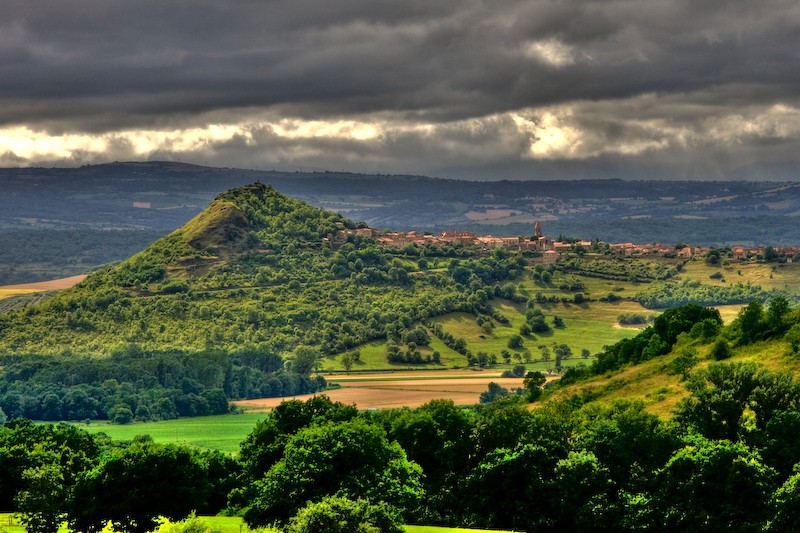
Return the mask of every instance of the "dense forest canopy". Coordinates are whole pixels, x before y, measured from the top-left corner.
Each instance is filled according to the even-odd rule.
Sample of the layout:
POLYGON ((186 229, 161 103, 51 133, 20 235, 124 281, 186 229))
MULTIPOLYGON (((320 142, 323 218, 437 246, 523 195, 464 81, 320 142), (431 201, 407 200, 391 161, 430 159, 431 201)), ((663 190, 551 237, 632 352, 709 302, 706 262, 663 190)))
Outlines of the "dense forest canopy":
POLYGON ((485 406, 463 409, 444 399, 432 401, 420 408, 363 412, 320 396, 306 402, 294 400, 283 403, 242 442, 239 458, 152 443, 146 436, 120 446, 67 425, 35 425, 19 420, 0 428, 0 511, 18 511, 34 532, 54 533, 63 519, 82 531, 96 531, 109 519, 119 531, 142 533, 153 528, 159 515, 178 520, 191 513, 242 512, 250 527, 278 525, 289 531, 307 531, 299 523, 332 520, 357 524, 376 522, 370 531, 393 531, 402 522, 539 531, 720 531, 789 531, 800 527, 794 508, 798 495, 800 384, 788 374, 759 370, 755 364, 720 362, 695 373, 688 384, 690 394, 677 408, 670 423, 644 411, 644 403, 631 400, 605 405, 570 398, 531 411, 519 396, 501 399, 485 406))

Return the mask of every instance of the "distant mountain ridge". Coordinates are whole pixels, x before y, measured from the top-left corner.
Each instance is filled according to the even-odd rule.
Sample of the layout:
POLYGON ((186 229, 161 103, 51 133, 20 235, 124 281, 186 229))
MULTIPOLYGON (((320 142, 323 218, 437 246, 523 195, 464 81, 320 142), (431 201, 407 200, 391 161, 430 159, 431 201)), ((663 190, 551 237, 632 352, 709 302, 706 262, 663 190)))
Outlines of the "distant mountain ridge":
POLYGON ((570 181, 543 180, 482 182, 412 176, 326 172, 288 172, 205 167, 183 163, 153 161, 113 163, 72 168, 34 168, 0 169, 0 247, 0 285, 47 280, 84 273, 107 263, 122 260, 147 243, 184 225, 223 190, 261 181, 290 196, 377 228, 410 231, 464 231, 501 236, 528 235, 536 219, 542 221, 548 234, 607 241, 722 246, 800 245, 800 235, 796 230, 800 206, 800 182, 743 182, 629 181, 605 179, 570 181))
POLYGON ((283 193, 375 226, 404 230, 475 230, 502 235, 520 234, 537 219, 547 221, 548 233, 576 235, 609 241, 674 242, 681 240, 698 244, 800 244, 790 228, 800 210, 800 183, 721 181, 696 182, 676 181, 633 181, 598 179, 571 181, 544 180, 496 181, 483 182, 398 175, 367 175, 333 172, 290 172, 213 168, 174 162, 126 162, 67 169, 0 169, 0 180, 5 194, 0 199, 0 232, 24 229, 116 229, 172 231, 198 213, 219 191, 259 181, 268 182, 283 193))

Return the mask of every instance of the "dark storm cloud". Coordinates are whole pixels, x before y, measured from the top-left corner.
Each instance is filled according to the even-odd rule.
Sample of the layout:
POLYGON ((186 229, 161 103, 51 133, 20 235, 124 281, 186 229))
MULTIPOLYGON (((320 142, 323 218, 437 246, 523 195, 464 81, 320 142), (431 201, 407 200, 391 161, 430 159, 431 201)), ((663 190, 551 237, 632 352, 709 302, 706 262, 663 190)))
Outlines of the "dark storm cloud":
MULTIPOLYGON (((8 0, 0 18, 0 126, 22 125, 53 135, 81 132, 105 136, 109 153, 142 157, 130 140, 112 137, 116 131, 177 129, 227 123, 272 123, 283 119, 381 121, 380 134, 369 142, 345 138, 286 138, 263 124, 225 140, 211 141, 183 153, 230 164, 285 164, 372 170, 452 172, 553 168, 553 159, 598 161, 599 156, 623 160, 646 156, 674 167, 677 156, 686 167, 702 164, 700 150, 708 151, 711 164, 737 142, 742 166, 762 156, 783 161, 798 133, 773 106, 797 107, 800 84, 800 5, 794 1, 517 1, 501 0, 385 1, 244 1, 8 0), (526 113, 569 106, 571 112, 555 121, 576 139, 543 139, 536 117, 530 129, 520 128, 507 113, 526 113), (752 134, 729 139, 716 131, 727 123, 752 134)), ((99 158, 76 149, 69 157, 99 158)), ((20 157, 10 152, 0 162, 20 157)))

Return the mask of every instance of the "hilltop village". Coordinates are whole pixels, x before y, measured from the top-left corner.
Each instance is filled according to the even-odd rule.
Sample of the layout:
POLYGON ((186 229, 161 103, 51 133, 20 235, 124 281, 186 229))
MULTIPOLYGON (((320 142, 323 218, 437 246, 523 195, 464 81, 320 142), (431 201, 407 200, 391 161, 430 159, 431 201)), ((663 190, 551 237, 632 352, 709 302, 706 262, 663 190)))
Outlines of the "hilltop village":
MULTIPOLYGON (((683 244, 658 244, 610 243, 594 240, 566 239, 556 240, 543 234, 541 222, 536 221, 532 236, 499 237, 490 235, 478 235, 473 232, 463 231, 445 231, 438 234, 413 232, 384 232, 368 227, 348 229, 341 223, 337 223, 338 231, 323 238, 323 243, 335 250, 345 243, 350 235, 374 238, 383 246, 395 248, 402 248, 409 245, 422 247, 448 245, 474 248, 485 252, 495 249, 505 249, 532 253, 535 262, 547 264, 555 264, 565 255, 569 253, 581 254, 591 252, 607 255, 661 257, 687 259, 708 254, 713 248, 707 247, 695 247, 683 244)), ((800 260, 800 247, 774 247, 768 246, 754 247, 732 246, 729 251, 730 259, 742 261, 758 260, 794 262, 800 260)))

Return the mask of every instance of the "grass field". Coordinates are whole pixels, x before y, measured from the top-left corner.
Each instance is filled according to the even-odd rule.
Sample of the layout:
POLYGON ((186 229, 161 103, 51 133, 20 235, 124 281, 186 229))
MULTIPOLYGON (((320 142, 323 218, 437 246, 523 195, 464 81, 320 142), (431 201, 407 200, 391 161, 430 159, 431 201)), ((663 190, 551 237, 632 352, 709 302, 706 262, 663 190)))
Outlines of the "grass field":
POLYGON ((696 259, 687 263, 676 279, 689 279, 711 285, 727 285, 738 283, 758 285, 767 290, 777 289, 786 291, 792 294, 800 295, 800 286, 797 282, 800 276, 800 264, 796 263, 778 264, 771 264, 743 262, 732 262, 724 266, 720 265, 707 265, 700 259, 696 259), (724 279, 711 279, 710 276, 718 271, 724 279))
POLYGON ((244 413, 236 415, 221 415, 202 417, 181 418, 174 420, 117 425, 95 421, 89 424, 79 423, 79 427, 91 433, 104 433, 114 440, 130 440, 139 435, 150 435, 155 442, 181 444, 206 449, 215 449, 228 453, 238 453, 240 442, 253 430, 257 421, 265 419, 264 413, 244 413))
MULTIPOLYGON (((576 364, 582 350, 587 348, 592 355, 600 352, 605 346, 633 336, 638 332, 635 328, 621 328, 616 324, 618 316, 623 313, 654 314, 637 303, 628 301, 610 302, 536 304, 544 313, 550 325, 555 315, 564 319, 565 327, 529 336, 523 340, 523 348, 514 350, 508 347, 509 338, 518 333, 525 320, 525 304, 516 304, 508 300, 499 298, 492 301, 492 307, 509 320, 509 325, 496 324, 491 332, 484 331, 477 323, 475 315, 463 312, 450 313, 433 319, 434 323, 440 323, 444 330, 457 338, 464 338, 471 353, 485 352, 496 357, 498 361, 503 362, 501 353, 506 350, 512 353, 512 364, 519 361, 513 354, 519 354, 523 361, 526 349, 533 361, 538 361, 542 356, 542 348, 547 347, 552 353, 554 345, 565 344, 572 350, 573 358, 563 362, 567 366, 576 364)), ((442 370, 468 367, 467 358, 451 349, 431 333, 430 347, 423 346, 418 349, 423 357, 438 351, 441 357, 441 364, 419 365, 390 364, 386 359, 386 341, 382 339, 359 345, 360 360, 353 365, 352 372, 360 372, 378 370, 442 370)), ((323 358, 321 366, 322 372, 342 372, 341 353, 323 358)), ((616 287, 621 283, 602 280, 589 280, 596 283, 609 284, 603 288, 616 287)), ((542 363, 534 368, 543 370, 554 363, 542 363)), ((629 290, 635 284, 627 284, 629 290)), ((525 287, 524 281, 520 286, 525 287)))
MULTIPOLYGON (((406 368, 406 365, 390 364, 386 358, 386 340, 379 340, 363 344, 358 347, 360 354, 360 360, 354 364, 352 371, 379 370, 389 370, 406 368)), ((432 337, 430 347, 418 347, 422 357, 437 351, 441 354, 441 363, 437 365, 415 365, 415 368, 444 370, 450 368, 468 366, 466 357, 445 346, 443 342, 437 338, 432 337)), ((341 353, 327 357, 322 360, 321 370, 325 372, 345 371, 341 361, 341 353)))
POLYGON ((522 293, 530 298, 535 297, 536 293, 541 293, 548 297, 555 296, 559 298, 565 297, 571 299, 575 296, 575 292, 563 290, 558 287, 563 281, 577 280, 584 284, 585 289, 579 291, 585 296, 595 299, 599 299, 613 293, 623 299, 633 298, 646 284, 634 282, 611 280, 556 272, 550 283, 537 282, 531 279, 522 280, 518 284, 522 293))
MULTIPOLYGON (((565 327, 541 334, 535 334, 523 340, 524 349, 529 350, 532 358, 537 361, 541 356, 541 348, 545 346, 552 348, 553 344, 567 344, 571 349, 574 357, 579 357, 581 350, 586 347, 592 354, 599 352, 604 346, 635 335, 636 330, 615 328, 617 316, 622 312, 645 311, 639 304, 629 302, 617 303, 594 302, 589 304, 548 304, 536 306, 543 310, 548 323, 552 325, 552 317, 556 315, 564 319, 565 327)), ((475 352, 482 351, 499 356, 503 350, 515 351, 508 348, 508 341, 511 336, 518 333, 520 327, 524 322, 524 304, 515 304, 501 299, 493 304, 498 311, 510 320, 510 326, 496 325, 492 332, 487 334, 476 323, 475 316, 465 313, 453 313, 433 320, 443 325, 443 329, 457 338, 464 338, 469 349, 475 352)))

